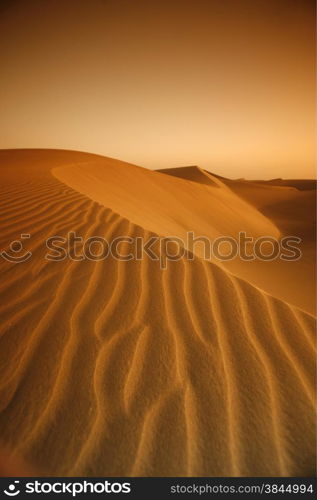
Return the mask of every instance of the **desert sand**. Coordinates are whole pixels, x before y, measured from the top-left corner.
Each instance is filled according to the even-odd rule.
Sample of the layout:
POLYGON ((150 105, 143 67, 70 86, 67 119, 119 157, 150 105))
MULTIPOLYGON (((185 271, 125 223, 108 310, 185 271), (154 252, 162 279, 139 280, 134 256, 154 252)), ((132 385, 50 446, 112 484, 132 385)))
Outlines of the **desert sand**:
POLYGON ((0 446, 14 459, 43 475, 64 476, 306 476, 315 474, 315 369, 316 357, 314 303, 314 207, 315 187, 310 183, 265 182, 224 179, 197 167, 152 171, 116 160, 86 153, 52 150, 1 150, 0 155, 1 189, 1 250, 7 250, 12 241, 27 233, 31 234, 24 247, 34 255, 27 262, 13 263, 1 258, 0 351, 0 446), (303 258, 296 262, 217 262, 203 260, 198 248, 194 261, 184 257, 161 270, 159 263, 150 259, 122 261, 109 258, 98 262, 65 259, 59 262, 45 261, 45 240, 55 234, 65 236, 71 230, 86 238, 99 235, 110 240, 118 236, 184 236, 188 230, 212 238, 222 235, 236 236, 242 230, 255 237, 268 235, 279 238, 288 233, 303 237, 303 258))

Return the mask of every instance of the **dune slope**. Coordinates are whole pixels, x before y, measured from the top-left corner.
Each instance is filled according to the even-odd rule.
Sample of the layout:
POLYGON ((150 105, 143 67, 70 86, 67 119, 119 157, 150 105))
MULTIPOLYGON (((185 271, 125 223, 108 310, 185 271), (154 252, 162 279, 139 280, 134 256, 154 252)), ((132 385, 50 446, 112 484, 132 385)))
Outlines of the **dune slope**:
MULTIPOLYGON (((127 210, 135 201, 123 199, 123 214, 76 191, 52 175, 52 168, 63 167, 68 172, 78 164, 78 176, 83 166, 88 177, 88 162, 93 170, 104 159, 92 155, 60 151, 0 151, 1 186, 1 250, 23 232, 33 235, 25 245, 34 255, 26 263, 14 264, 1 259, 0 352, 0 442, 45 475, 117 476, 134 475, 157 476, 230 476, 311 475, 315 469, 315 357, 314 320, 312 316, 262 291, 212 263, 197 259, 190 261, 185 257, 162 270, 157 262, 149 259, 121 261, 110 258, 98 262, 69 260, 54 262, 45 260, 44 240, 54 234, 65 235, 71 230, 86 238, 96 235, 110 239, 123 235, 150 237, 155 232, 133 218, 142 214, 134 210, 130 221, 127 210)), ((178 226, 183 215, 170 211, 178 226)), ((145 186, 155 185, 155 177, 151 175, 145 186)), ((153 208, 145 223, 155 219, 153 208)), ((260 223, 268 224, 264 216, 259 218, 260 223)), ((113 201, 118 193, 109 194, 113 201)))
MULTIPOLYGON (((284 180, 260 181, 232 180, 217 176, 198 167, 183 167, 185 168, 160 170, 168 175, 179 177, 195 183, 221 185, 227 187, 241 199, 250 205, 274 224, 280 232, 280 237, 293 236, 301 238, 300 249, 302 253, 300 260, 290 262, 279 259, 271 261, 249 261, 245 263, 239 259, 223 264, 226 269, 243 278, 269 293, 297 306, 311 314, 315 314, 316 306, 316 285, 315 281, 316 265, 316 182, 307 180, 284 180), (300 286, 297 278, 300 277, 300 286)), ((240 229, 245 228, 245 224, 241 220, 240 229)), ((265 235, 275 235, 270 230, 265 235)), ((247 233, 252 235, 248 227, 247 233)))

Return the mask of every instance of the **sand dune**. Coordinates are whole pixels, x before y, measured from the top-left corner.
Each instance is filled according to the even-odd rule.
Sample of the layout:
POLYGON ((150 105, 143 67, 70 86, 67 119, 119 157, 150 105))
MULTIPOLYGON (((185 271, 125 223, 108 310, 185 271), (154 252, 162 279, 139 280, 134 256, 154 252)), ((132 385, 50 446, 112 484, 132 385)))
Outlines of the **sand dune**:
POLYGON ((17 150, 0 152, 1 186, 1 250, 23 232, 33 235, 25 245, 34 255, 24 264, 13 264, 1 258, 0 353, 0 437, 2 445, 41 473, 50 475, 118 476, 133 475, 156 476, 254 476, 313 475, 315 470, 315 324, 313 316, 271 294, 220 265, 197 258, 191 262, 185 257, 162 270, 157 262, 150 259, 121 261, 109 258, 102 261, 46 261, 43 241, 54 234, 65 235, 72 230, 85 238, 97 235, 110 240, 117 236, 183 235, 188 228, 212 237, 221 234, 235 235, 242 226, 253 235, 280 235, 282 231, 274 219, 266 215, 222 181, 211 175, 207 183, 186 179, 178 178, 98 156, 66 151, 17 150))
MULTIPOLYGON (((179 177, 204 184, 212 182, 217 182, 228 187, 232 191, 271 221, 278 228, 281 236, 296 236, 302 239, 301 247, 302 257, 296 262, 289 263, 281 260, 275 261, 250 261, 246 263, 237 260, 223 264, 226 269, 247 280, 269 293, 297 306, 311 314, 315 314, 316 300, 316 289, 315 285, 316 263, 316 182, 308 180, 287 180, 257 181, 233 180, 214 175, 197 167, 184 167, 186 168, 160 170, 166 174, 179 177), (299 275, 301 280, 301 286, 297 285, 299 275)), ((272 231, 266 234, 271 235, 272 231)))
POLYGON ((223 183, 214 177, 209 176, 207 185, 190 182, 123 162, 107 158, 104 158, 98 162, 87 161, 80 164, 61 166, 53 169, 53 175, 76 190, 128 218, 135 224, 139 224, 158 234, 184 237, 187 231, 192 229, 200 235, 205 235, 212 238, 225 234, 231 236, 236 236, 242 226, 251 234, 255 236, 261 236, 267 234, 277 236, 281 233, 272 221, 261 214, 238 196, 223 183))

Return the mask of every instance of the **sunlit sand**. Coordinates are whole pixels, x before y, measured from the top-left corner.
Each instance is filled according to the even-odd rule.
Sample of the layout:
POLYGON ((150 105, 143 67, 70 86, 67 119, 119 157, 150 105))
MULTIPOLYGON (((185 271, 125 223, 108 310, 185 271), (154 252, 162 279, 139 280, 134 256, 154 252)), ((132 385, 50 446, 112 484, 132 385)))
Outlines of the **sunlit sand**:
POLYGON ((1 259, 0 386, 0 437, 2 448, 40 474, 58 476, 313 476, 315 468, 315 365, 313 257, 314 232, 312 219, 315 191, 312 185, 281 182, 232 181, 193 167, 163 171, 153 171, 101 156, 59 150, 2 150, 0 154, 1 184, 1 249, 26 232, 32 237, 24 244, 33 255, 27 262, 16 264, 1 259), (43 259, 43 241, 55 234, 65 236, 70 230, 85 238, 100 236, 110 240, 118 236, 175 236, 183 239, 188 230, 212 239, 224 234, 235 238, 241 229, 254 237, 293 234, 303 237, 303 257, 297 262, 219 262, 202 259, 199 248, 193 260, 184 257, 162 269, 158 263, 145 256, 142 260, 64 261, 54 262, 43 259))

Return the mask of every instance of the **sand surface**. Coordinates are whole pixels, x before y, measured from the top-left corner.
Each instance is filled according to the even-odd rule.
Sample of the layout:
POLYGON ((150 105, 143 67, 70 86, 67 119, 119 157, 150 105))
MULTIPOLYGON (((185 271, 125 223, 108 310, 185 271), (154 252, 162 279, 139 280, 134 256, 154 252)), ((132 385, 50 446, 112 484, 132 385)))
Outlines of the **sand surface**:
POLYGON ((4 150, 0 152, 1 251, 22 234, 32 234, 24 246, 34 254, 27 262, 17 264, 1 259, 0 350, 0 442, 13 458, 44 475, 123 476, 135 475, 148 476, 313 476, 315 469, 315 323, 313 315, 314 284, 313 265, 314 234, 312 217, 315 192, 312 185, 305 183, 301 186, 225 180, 195 167, 167 173, 151 171, 122 162, 84 153, 48 150, 4 150), (234 237, 242 230, 255 237, 269 235, 278 238, 292 231, 304 240, 303 259, 297 262, 221 263, 202 259, 198 249, 194 261, 184 257, 161 270, 159 263, 150 259, 122 261, 109 258, 99 262, 66 259, 59 262, 46 261, 44 240, 55 234, 65 236, 71 230, 84 237, 99 236, 110 240, 118 236, 184 236, 189 229, 212 238, 226 234, 234 237))

